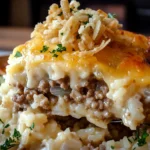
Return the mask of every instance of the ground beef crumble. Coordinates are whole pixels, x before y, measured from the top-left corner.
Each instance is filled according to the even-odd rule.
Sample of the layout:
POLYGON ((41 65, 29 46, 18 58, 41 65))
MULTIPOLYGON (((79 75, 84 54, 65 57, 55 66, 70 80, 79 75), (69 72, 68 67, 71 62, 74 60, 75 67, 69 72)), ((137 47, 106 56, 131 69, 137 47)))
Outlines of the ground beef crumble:
POLYGON ((37 89, 33 89, 25 88, 22 86, 18 84, 15 86, 19 89, 19 93, 14 95, 12 98, 13 101, 19 105, 16 106, 20 106, 21 109, 25 103, 26 106, 33 103, 33 99, 34 94, 39 95, 39 94, 43 94, 47 99, 43 100, 44 101, 41 100, 40 106, 43 110, 50 111, 52 106, 56 105, 58 100, 58 96, 55 95, 51 92, 56 88, 61 91, 61 97, 63 97, 64 101, 71 104, 73 103, 78 104, 82 103, 84 104, 86 109, 89 109, 94 111, 98 111, 102 112, 102 117, 103 119, 107 119, 111 117, 111 113, 109 112, 109 108, 110 108, 112 104, 112 100, 108 99, 106 95, 109 90, 107 85, 106 84, 103 80, 98 80, 93 77, 90 77, 83 86, 76 86, 75 90, 70 88, 70 84, 69 77, 65 77, 65 78, 55 81, 49 80, 50 81, 45 80, 41 80, 38 85, 37 89))

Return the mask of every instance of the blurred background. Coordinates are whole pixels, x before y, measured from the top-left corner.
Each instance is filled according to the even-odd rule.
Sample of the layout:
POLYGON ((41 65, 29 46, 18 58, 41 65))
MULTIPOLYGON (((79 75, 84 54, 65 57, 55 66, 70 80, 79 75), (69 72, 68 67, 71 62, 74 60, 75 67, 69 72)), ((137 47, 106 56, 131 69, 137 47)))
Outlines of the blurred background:
MULTIPOLYGON (((30 33, 32 32, 33 28, 38 22, 42 22, 46 18, 49 7, 52 3, 58 3, 59 5, 60 0, 5 0, 0 2, 0 50, 11 50, 17 45, 23 43, 30 38, 30 33)), ((79 0, 81 4, 81 8, 89 7, 94 9, 98 9, 99 8, 107 12, 114 13, 117 15, 117 19, 124 25, 124 29, 126 29, 134 32, 141 33, 146 35, 150 35, 150 0, 90 0, 79 0)))

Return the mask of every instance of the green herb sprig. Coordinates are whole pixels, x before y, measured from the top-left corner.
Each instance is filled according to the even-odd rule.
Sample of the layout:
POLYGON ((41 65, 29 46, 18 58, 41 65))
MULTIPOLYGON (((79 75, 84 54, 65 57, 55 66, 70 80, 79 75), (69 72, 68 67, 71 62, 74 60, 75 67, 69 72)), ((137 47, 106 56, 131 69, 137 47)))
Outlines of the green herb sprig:
POLYGON ((40 52, 43 53, 47 51, 48 51, 49 47, 45 45, 44 45, 41 51, 40 49, 40 52))
POLYGON ((31 130, 33 130, 35 126, 35 124, 33 122, 32 125, 28 128, 31 130))
POLYGON ((14 133, 13 133, 12 137, 7 138, 4 143, 5 144, 0 145, 0 150, 7 150, 13 147, 18 145, 19 143, 19 139, 20 141, 21 136, 20 132, 16 129, 14 129, 14 133))
POLYGON ((21 136, 20 132, 16 129, 14 129, 13 138, 15 140, 19 140, 21 136))
POLYGON ((6 133, 5 132, 5 129, 9 127, 11 125, 7 124, 5 126, 5 124, 0 118, 0 121, 3 125, 2 134, 6 133))
POLYGON ((137 142, 139 143, 137 143, 139 147, 140 147, 146 144, 146 138, 150 135, 145 131, 147 130, 143 130, 142 134, 140 134, 142 135, 137 137, 137 142))
POLYGON ((82 23, 85 25, 89 23, 89 22, 90 21, 86 21, 82 23))
POLYGON ((17 51, 15 55, 13 56, 17 58, 19 57, 23 57, 22 56, 21 52, 17 51))
POLYGON ((87 14, 88 18, 88 20, 83 22, 84 26, 85 25, 89 23, 89 19, 93 17, 93 15, 91 14, 87 14))
POLYGON ((111 149, 115 149, 115 147, 113 146, 111 146, 111 149))
POLYGON ((53 55, 53 57, 58 57, 58 53, 63 53, 61 52, 66 51, 66 47, 62 46, 62 44, 57 44, 57 48, 51 51, 50 53, 54 54, 53 55))
POLYGON ((129 137, 128 140, 130 143, 134 143, 133 142, 129 137))
MULTIPOLYGON (((149 135, 146 130, 145 128, 144 130, 140 132, 139 129, 135 132, 135 136, 133 137, 131 138, 133 139, 129 138, 128 137, 128 141, 131 143, 137 142, 137 145, 140 147, 146 144, 147 143, 146 140, 149 135)), ((134 150, 137 148, 135 147, 132 149, 134 150)))
POLYGON ((52 54, 54 55, 52 56, 57 58, 58 56, 58 54, 54 53, 56 54, 52 54))

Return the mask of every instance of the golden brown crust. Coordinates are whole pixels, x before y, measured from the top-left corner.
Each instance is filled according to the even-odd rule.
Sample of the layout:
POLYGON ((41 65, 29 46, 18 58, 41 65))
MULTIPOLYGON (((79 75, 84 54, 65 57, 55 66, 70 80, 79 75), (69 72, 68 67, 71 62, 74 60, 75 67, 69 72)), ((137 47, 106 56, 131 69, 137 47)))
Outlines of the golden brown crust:
POLYGON ((113 41, 124 44, 126 46, 130 47, 134 47, 140 49, 140 48, 146 50, 149 48, 148 39, 146 36, 139 34, 138 34, 124 30, 117 30, 113 32, 108 29, 106 32, 106 34, 109 38, 113 39, 111 40, 113 41))

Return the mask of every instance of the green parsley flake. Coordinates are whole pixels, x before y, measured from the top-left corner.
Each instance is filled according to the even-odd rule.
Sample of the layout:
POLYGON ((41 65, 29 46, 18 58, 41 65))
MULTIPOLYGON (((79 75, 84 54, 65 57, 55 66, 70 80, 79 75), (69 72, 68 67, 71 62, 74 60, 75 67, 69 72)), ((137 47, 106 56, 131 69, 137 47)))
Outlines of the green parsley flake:
POLYGON ((62 44, 58 44, 57 47, 59 47, 55 50, 58 52, 59 52, 63 53, 61 52, 66 51, 66 47, 63 47, 62 44))
POLYGON ((42 53, 46 52, 49 48, 48 46, 44 45, 42 50, 39 51, 42 53))
POLYGON ((57 51, 55 50, 51 50, 53 51, 49 53, 55 53, 57 51))
POLYGON ((58 16, 62 16, 63 14, 61 11, 58 15, 58 16))
POLYGON ((52 50, 53 51, 49 52, 53 54, 53 57, 58 57, 58 53, 63 53, 61 52, 66 51, 66 47, 63 47, 62 44, 58 44, 56 49, 52 50))
POLYGON ((111 19, 116 18, 117 15, 116 14, 108 13, 108 18, 113 18, 111 19))
MULTIPOLYGON (((135 134, 135 138, 134 136, 132 140, 128 138, 128 141, 131 143, 133 143, 137 141, 137 145, 140 147, 145 145, 147 143, 146 140, 149 135, 146 131, 147 130, 144 130, 140 132, 140 130, 138 129, 135 134)), ((137 148, 135 147, 132 149, 134 150, 137 148)))
POLYGON ((21 136, 20 132, 16 129, 14 129, 13 138, 19 140, 21 136))
POLYGON ((88 21, 83 22, 84 26, 85 25, 89 23, 89 19, 93 17, 93 15, 91 14, 87 14, 88 16, 88 21))
POLYGON ((54 55, 52 56, 57 58, 58 56, 58 54, 52 54, 54 55))
POLYGON ((89 22, 90 21, 86 21, 82 23, 85 25, 89 23, 89 22))
POLYGON ((35 124, 33 122, 30 128, 29 126, 30 131, 31 130, 33 130, 35 126, 35 124))
POLYGON ((15 55, 13 56, 17 58, 22 56, 22 55, 18 50, 15 55))
POLYGON ((21 135, 19 131, 16 130, 18 129, 14 129, 14 133, 13 133, 12 137, 7 138, 4 143, 5 144, 0 145, 0 150, 7 150, 15 146, 17 146, 21 137, 21 135))
POLYGON ((5 126, 5 124, 0 118, 0 122, 1 122, 3 126, 2 133, 3 135, 5 133, 5 129, 9 127, 11 125, 7 124, 5 126))
POLYGON ((63 36, 64 34, 62 31, 61 35, 63 36))
POLYGON ((5 123, 0 119, 0 121, 3 125, 5 123))
POLYGON ((147 144, 146 139, 149 135, 146 131, 147 130, 144 130, 141 135, 141 136, 138 137, 138 143, 137 143, 139 147, 140 147, 146 144, 146 142, 147 144))
POLYGON ((3 126, 2 134, 6 133, 5 132, 5 129, 9 127, 11 125, 7 124, 3 126))
POLYGON ((132 142, 132 141, 129 137, 128 140, 131 144, 132 142))
POLYGON ((15 143, 16 141, 12 138, 10 137, 6 139, 3 145, 0 145, 0 150, 7 150, 17 145, 15 143))
POLYGON ((115 147, 113 146, 111 146, 111 149, 115 149, 115 147))

